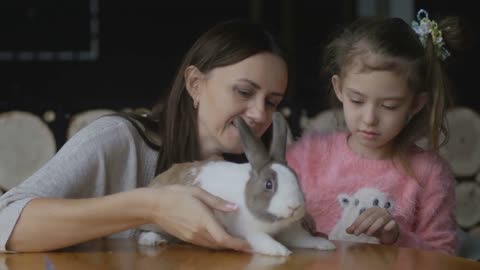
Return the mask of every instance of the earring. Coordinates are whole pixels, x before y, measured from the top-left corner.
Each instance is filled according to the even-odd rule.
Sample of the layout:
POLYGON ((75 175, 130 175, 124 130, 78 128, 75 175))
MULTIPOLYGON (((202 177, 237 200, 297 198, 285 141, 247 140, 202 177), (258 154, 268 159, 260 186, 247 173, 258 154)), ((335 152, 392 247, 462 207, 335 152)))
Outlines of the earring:
POLYGON ((407 125, 413 117, 412 113, 411 115, 410 113, 407 117, 406 122, 407 125))
POLYGON ((199 103, 197 99, 196 98, 193 102, 194 109, 197 109, 199 105, 199 103))

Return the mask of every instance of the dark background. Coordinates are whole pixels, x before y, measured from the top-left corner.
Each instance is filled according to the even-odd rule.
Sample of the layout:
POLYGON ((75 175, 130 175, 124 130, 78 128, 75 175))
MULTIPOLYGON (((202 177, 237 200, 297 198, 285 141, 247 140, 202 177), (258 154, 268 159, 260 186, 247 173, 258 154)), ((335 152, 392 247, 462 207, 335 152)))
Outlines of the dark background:
MULTIPOLYGON (((290 94, 282 105, 291 108, 292 114, 289 120, 295 133, 299 134, 298 119, 303 109, 309 117, 327 108, 325 85, 319 78, 320 69, 319 60, 321 47, 327 40, 332 30, 356 18, 356 0, 329 1, 279 0, 222 1, 218 0, 190 1, 152 1, 48 0, 38 1, 16 0, 1 0, 0 8, 0 112, 12 110, 25 110, 41 116, 47 111, 56 112, 56 120, 48 124, 54 133, 59 147, 64 143, 69 118, 76 113, 91 109, 105 108, 117 110, 140 107, 150 107, 169 86, 183 55, 198 36, 219 21, 235 18, 249 18, 263 22, 274 32, 287 50, 290 60, 290 94), (90 25, 93 13, 98 22, 98 31, 93 31, 90 25), (98 40, 98 50, 92 50, 91 39, 98 40), (49 60, 41 59, 42 53, 47 56, 49 60)), ((458 105, 468 106, 480 113, 480 88, 476 79, 479 60, 479 51, 476 46, 465 54, 448 70, 457 88, 455 94, 458 105)), ((416 0, 415 9, 426 8, 434 19, 437 15, 462 15, 477 33, 479 24, 473 1, 416 0)))

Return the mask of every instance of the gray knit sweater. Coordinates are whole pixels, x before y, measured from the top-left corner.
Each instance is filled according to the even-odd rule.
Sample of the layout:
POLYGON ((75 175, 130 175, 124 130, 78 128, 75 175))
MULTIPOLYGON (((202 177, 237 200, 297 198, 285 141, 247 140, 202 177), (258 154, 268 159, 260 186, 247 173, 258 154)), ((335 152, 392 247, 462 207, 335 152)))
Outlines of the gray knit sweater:
MULTIPOLYGON (((0 197, 0 252, 6 252, 6 244, 21 213, 26 204, 33 199, 42 197, 55 198, 86 198, 103 196, 140 187, 146 186, 154 176, 158 152, 150 148, 143 140, 133 125, 127 120, 120 117, 108 116, 97 120, 81 130, 67 142, 49 162, 22 183, 0 197)), ((126 237, 131 236, 133 229, 113 235, 111 237, 126 237)))

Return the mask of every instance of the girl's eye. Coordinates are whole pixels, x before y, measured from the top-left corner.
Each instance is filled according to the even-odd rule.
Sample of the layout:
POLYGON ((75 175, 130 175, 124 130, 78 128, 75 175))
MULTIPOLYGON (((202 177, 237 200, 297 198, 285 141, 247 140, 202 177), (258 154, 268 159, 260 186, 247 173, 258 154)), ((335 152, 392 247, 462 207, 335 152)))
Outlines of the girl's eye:
POLYGON ((273 188, 273 181, 271 180, 267 180, 265 184, 265 188, 268 190, 272 190, 273 188))
POLYGON ((351 99, 351 102, 355 104, 361 104, 364 103, 360 100, 351 99))
POLYGON ((385 109, 390 110, 394 110, 398 107, 396 106, 392 106, 382 105, 385 109))

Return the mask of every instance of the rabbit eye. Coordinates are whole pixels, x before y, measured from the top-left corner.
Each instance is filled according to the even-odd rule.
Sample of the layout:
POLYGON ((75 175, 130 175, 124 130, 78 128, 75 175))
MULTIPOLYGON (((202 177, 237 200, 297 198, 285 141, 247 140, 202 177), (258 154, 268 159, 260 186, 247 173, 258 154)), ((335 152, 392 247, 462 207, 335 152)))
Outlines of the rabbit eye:
POLYGON ((265 184, 265 188, 268 190, 272 190, 273 188, 273 181, 271 180, 267 180, 265 184))
POLYGON ((391 207, 391 203, 387 201, 384 206, 384 208, 390 208, 391 207))
POLYGON ((378 206, 379 202, 379 200, 378 199, 374 199, 373 204, 374 206, 378 206))

